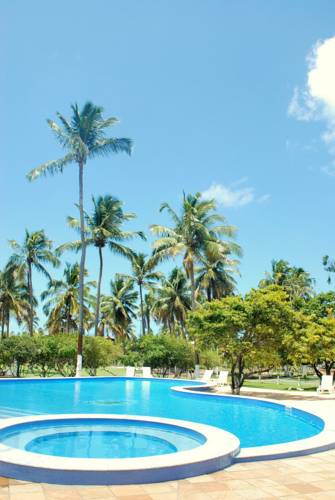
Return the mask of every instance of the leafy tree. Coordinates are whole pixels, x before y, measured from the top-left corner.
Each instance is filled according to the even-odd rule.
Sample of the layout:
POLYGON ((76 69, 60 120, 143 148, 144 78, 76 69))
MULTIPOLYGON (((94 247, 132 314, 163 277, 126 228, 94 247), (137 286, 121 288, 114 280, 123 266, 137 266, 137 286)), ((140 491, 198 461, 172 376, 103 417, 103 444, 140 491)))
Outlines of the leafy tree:
POLYGON ((105 368, 109 366, 121 357, 122 351, 120 344, 115 343, 109 339, 98 337, 87 337, 84 348, 83 365, 88 371, 91 376, 96 376, 98 368, 105 368))
POLYGON ((239 296, 234 296, 206 303, 195 311, 189 314, 188 324, 189 332, 201 347, 216 349, 223 355, 226 362, 230 364, 232 394, 233 393, 238 395, 246 377, 261 370, 266 371, 280 362, 279 351, 282 344, 284 333, 291 328, 294 322, 294 312, 288 301, 287 294, 276 287, 269 287, 264 289, 253 290, 243 298, 239 296))
MULTIPOLYGON (((124 222, 136 218, 135 214, 124 212, 122 206, 122 202, 110 195, 99 196, 96 200, 93 196, 93 203, 94 209, 92 214, 90 215, 85 212, 86 232, 86 246, 93 246, 98 249, 99 259, 99 272, 97 290, 95 317, 94 327, 95 331, 95 335, 98 335, 98 328, 100 312, 101 287, 103 271, 103 250, 107 244, 112 253, 120 255, 130 260, 134 255, 131 249, 121 243, 139 235, 144 240, 144 234, 140 231, 124 231, 122 228, 124 222)), ((81 240, 61 245, 58 250, 61 254, 64 250, 74 250, 78 251, 81 247, 81 240)), ((69 217, 68 220, 70 226, 76 229, 80 229, 80 223, 76 218, 69 217)))
POLYGON ((7 327, 7 331, 6 335, 9 336, 10 326, 10 319, 13 315, 18 323, 20 323, 29 316, 29 297, 27 288, 18 275, 17 268, 8 262, 4 269, 0 273, 0 307, 1 329, 1 338, 4 338, 5 334, 5 324, 7 327))
POLYGON ((45 377, 50 376, 52 372, 56 367, 56 362, 58 353, 59 343, 56 337, 51 336, 38 335, 34 337, 33 342, 34 346, 33 355, 31 360, 31 364, 33 368, 40 376, 45 377))
POLYGON ((107 138, 104 130, 118 122, 114 117, 103 119, 103 108, 95 105, 88 101, 80 111, 77 104, 71 106, 72 116, 69 122, 62 114, 56 113, 61 125, 51 120, 47 121, 57 140, 66 151, 65 156, 59 159, 49 161, 32 170, 28 175, 28 179, 32 181, 42 175, 61 173, 68 164, 77 164, 79 172, 79 201, 80 223, 81 250, 79 292, 79 323, 76 376, 80 375, 82 363, 83 339, 85 331, 84 320, 84 278, 86 253, 84 207, 83 203, 84 195, 83 180, 84 168, 88 160, 101 156, 123 152, 130 154, 132 145, 131 140, 127 138, 107 138))
POLYGON ((185 327, 187 311, 191 309, 191 298, 185 274, 180 268, 174 268, 167 278, 163 278, 160 284, 155 291, 152 312, 155 319, 162 324, 164 329, 168 329, 170 333, 177 333, 179 330, 185 337, 186 333, 185 327))
POLYGON ((41 273, 50 281, 51 277, 45 266, 47 264, 58 267, 60 263, 58 259, 53 252, 52 247, 52 241, 48 239, 44 231, 44 230, 37 231, 30 233, 26 230, 25 235, 25 239, 21 245, 14 240, 9 241, 10 245, 16 252, 10 257, 10 266, 13 265, 17 270, 18 274, 26 276, 26 280, 29 297, 29 303, 30 307, 29 314, 29 331, 30 335, 33 335, 34 323, 34 302, 32 273, 33 269, 41 273))
POLYGON ((177 369, 176 375, 193 367, 194 361, 194 355, 193 346, 186 340, 182 338, 178 338, 173 335, 165 333, 160 335, 147 334, 132 342, 128 347, 124 360, 128 363, 132 361, 136 364, 141 364, 159 370, 163 376, 166 376, 168 370, 177 369))
POLYGON ((285 260, 272 260, 272 266, 271 273, 266 273, 266 277, 260 281, 259 286, 264 287, 271 285, 277 285, 282 286, 288 295, 291 301, 298 301, 302 299, 306 300, 312 296, 314 292, 313 288, 314 282, 309 273, 304 270, 303 268, 292 266, 285 260))
POLYGON ((30 336, 26 335, 20 336, 12 336, 4 339, 2 343, 3 343, 3 347, 7 352, 9 366, 15 366, 15 373, 16 377, 21 377, 22 373, 24 367, 32 364, 35 357, 35 347, 34 338, 30 336))
POLYGON ((320 293, 305 303, 304 309, 297 316, 295 327, 292 331, 287 333, 285 337, 285 346, 287 353, 288 359, 295 364, 309 363, 313 366, 316 374, 321 378, 322 374, 321 367, 325 370, 326 374, 330 375, 335 365, 335 292, 329 292, 327 293, 320 293))
MULTIPOLYGON (((143 296, 143 287, 147 288, 150 291, 158 280, 162 277, 162 273, 155 271, 155 267, 157 266, 157 260, 153 258, 149 258, 143 253, 134 253, 131 259, 132 275, 126 275, 126 277, 136 284, 139 288, 140 302, 141 319, 142 327, 142 335, 145 334, 146 327, 145 310, 145 306, 143 296)), ((148 333, 150 326, 150 320, 149 318, 148 327, 148 333)), ((148 300, 145 305, 148 306, 148 300)))
MULTIPOLYGON (((41 298, 45 303, 43 309, 44 313, 48 316, 47 326, 50 334, 63 333, 69 333, 77 330, 79 316, 80 268, 78 263, 70 264, 66 262, 62 280, 54 280, 50 281, 47 289, 41 294, 41 298)), ((91 316, 89 306, 94 303, 94 298, 91 294, 91 287, 95 286, 95 282, 91 281, 84 284, 84 313, 85 325, 88 326, 91 316)), ((88 275, 87 270, 84 275, 88 275)))
POLYGON ((101 336, 104 336, 105 330, 112 332, 116 338, 125 339, 132 336, 132 320, 136 318, 138 293, 134 289, 134 285, 133 281, 117 274, 115 280, 111 280, 110 284, 111 290, 111 294, 107 296, 102 296, 101 307, 101 315, 99 327, 101 336))
POLYGON ((200 357, 201 365, 207 369, 211 369, 220 366, 222 363, 222 356, 218 351, 211 349, 203 349, 200 353, 200 357))
POLYGON ((187 277, 190 281, 191 291, 192 309, 195 309, 196 299, 195 265, 199 260, 204 252, 213 259, 217 259, 224 258, 227 254, 234 253, 240 256, 241 250, 237 244, 230 241, 223 241, 222 236, 232 238, 235 233, 235 228, 226 224, 225 218, 215 212, 216 208, 216 204, 214 200, 206 200, 201 198, 201 193, 193 195, 184 195, 180 216, 172 209, 168 203, 163 203, 160 208, 160 212, 166 210, 172 219, 173 223, 173 228, 155 224, 151 226, 152 232, 160 238, 154 243, 154 254, 159 261, 182 255, 183 259, 183 264, 187 277))

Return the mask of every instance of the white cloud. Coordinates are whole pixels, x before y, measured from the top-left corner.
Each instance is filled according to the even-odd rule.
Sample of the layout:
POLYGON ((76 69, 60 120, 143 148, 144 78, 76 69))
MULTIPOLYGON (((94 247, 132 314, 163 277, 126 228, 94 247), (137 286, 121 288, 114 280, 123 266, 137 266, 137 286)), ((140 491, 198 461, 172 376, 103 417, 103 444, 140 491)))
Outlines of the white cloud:
POLYGON ((241 207, 254 202, 262 203, 270 199, 270 195, 256 196, 254 187, 237 187, 240 186, 247 181, 247 178, 243 178, 229 186, 226 186, 222 184, 214 183, 206 190, 202 193, 202 197, 208 199, 214 199, 217 203, 226 207, 241 207))
POLYGON ((317 42, 310 53, 307 57, 307 66, 308 64, 305 86, 301 89, 295 87, 288 109, 289 114, 299 120, 307 121, 316 120, 323 120, 325 124, 325 129, 321 137, 329 149, 330 153, 335 154, 335 53, 335 36, 322 41, 317 42))

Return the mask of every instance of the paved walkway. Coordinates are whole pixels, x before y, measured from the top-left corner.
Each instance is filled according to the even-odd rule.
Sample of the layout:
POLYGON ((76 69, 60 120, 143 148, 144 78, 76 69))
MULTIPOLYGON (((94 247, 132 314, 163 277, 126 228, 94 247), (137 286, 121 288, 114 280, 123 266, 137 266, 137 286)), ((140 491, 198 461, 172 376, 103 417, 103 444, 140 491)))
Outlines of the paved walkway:
MULTIPOLYGON (((142 485, 126 486, 63 486, 23 482, 0 477, 0 500, 136 500, 174 500, 269 499, 278 498, 291 499, 335 499, 335 449, 327 452, 302 457, 269 461, 236 464, 225 470, 212 474, 176 481, 142 485)), ((242 395, 254 395, 279 399, 284 403, 293 399, 298 400, 308 409, 312 411, 315 405, 321 406, 335 416, 335 397, 321 397, 311 394, 274 393, 253 391, 248 388, 242 395)))

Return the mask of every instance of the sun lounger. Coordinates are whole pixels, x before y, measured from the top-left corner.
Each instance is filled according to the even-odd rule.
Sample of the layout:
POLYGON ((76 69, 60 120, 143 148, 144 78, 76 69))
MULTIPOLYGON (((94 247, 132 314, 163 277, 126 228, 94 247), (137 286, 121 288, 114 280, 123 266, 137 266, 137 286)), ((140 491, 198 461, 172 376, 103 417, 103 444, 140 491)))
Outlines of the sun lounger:
POLYGON ((324 392, 326 391, 330 393, 334 391, 333 380, 333 375, 322 375, 321 382, 321 383, 318 389, 316 390, 319 392, 324 392))
POLYGON ((213 370, 205 370, 204 374, 203 375, 200 379, 202 382, 210 382, 213 372, 213 370))
POLYGON ((151 371, 151 367, 142 367, 142 377, 147 378, 151 378, 152 376, 151 371))
POLYGON ((127 367, 126 368, 126 377, 134 377, 135 375, 135 367, 129 366, 127 367))
POLYGON ((228 385, 228 376, 229 372, 225 370, 219 372, 219 376, 218 379, 214 380, 216 381, 218 385, 223 386, 228 385))

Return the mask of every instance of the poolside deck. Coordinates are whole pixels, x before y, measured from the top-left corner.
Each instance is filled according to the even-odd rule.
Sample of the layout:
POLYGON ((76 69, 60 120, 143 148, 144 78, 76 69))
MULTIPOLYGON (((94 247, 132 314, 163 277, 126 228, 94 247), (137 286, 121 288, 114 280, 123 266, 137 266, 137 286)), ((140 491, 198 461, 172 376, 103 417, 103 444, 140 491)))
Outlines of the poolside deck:
MULTIPOLYGON (((322 499, 335 498, 335 450, 301 457, 285 459, 236 464, 223 471, 208 475, 177 481, 131 486, 62 486, 21 482, 0 477, 0 500, 127 500, 174 500, 267 499, 280 498, 291 499, 322 499)), ((299 406, 311 411, 317 408, 335 415, 335 396, 320 396, 315 394, 262 391, 254 391, 247 387, 243 395, 263 397, 268 397, 292 404, 292 400, 299 401, 299 406)))

